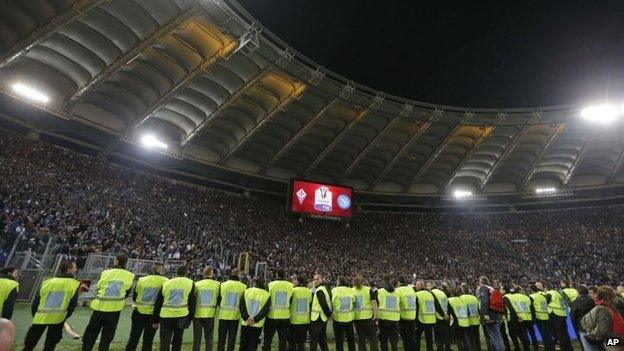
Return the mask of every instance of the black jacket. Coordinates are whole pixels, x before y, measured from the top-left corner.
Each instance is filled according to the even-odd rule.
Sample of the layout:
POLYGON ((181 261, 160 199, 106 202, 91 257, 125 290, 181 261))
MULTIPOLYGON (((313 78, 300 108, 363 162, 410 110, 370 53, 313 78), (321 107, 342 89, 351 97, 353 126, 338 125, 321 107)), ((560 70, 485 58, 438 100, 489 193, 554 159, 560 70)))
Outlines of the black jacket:
POLYGON ((587 295, 579 295, 576 300, 572 304, 571 311, 571 315, 572 323, 575 329, 578 330, 582 329, 580 323, 581 319, 595 306, 594 300, 587 295))

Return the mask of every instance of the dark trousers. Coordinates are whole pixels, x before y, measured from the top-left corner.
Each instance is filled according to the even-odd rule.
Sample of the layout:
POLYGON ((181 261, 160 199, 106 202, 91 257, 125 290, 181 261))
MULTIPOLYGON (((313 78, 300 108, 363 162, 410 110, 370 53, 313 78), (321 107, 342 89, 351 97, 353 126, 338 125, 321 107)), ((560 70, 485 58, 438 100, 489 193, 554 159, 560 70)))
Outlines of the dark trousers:
POLYGON ((449 333, 450 331, 449 320, 439 319, 436 322, 434 332, 436 347, 437 351, 450 351, 450 338, 449 333))
POLYGON ((205 351, 212 351, 213 347, 213 338, 214 322, 214 318, 193 318, 193 351, 201 351, 202 336, 205 341, 205 351))
POLYGON ((417 348, 420 350, 421 340, 421 336, 424 331, 426 342, 426 351, 433 351, 433 331, 435 324, 424 324, 418 321, 416 322, 415 339, 417 348))
POLYGON ((514 346, 514 351, 520 351, 520 342, 522 345, 522 351, 530 351, 530 346, 527 332, 525 328, 525 324, 517 320, 511 320, 508 322, 509 334, 512 342, 514 346))
POLYGON ((278 351, 287 351, 287 346, 288 328, 290 324, 289 319, 272 319, 268 318, 265 322, 264 329, 264 334, 263 351, 270 351, 273 338, 277 331, 278 337, 278 351))
POLYGON ((537 319, 536 322, 540 335, 541 334, 544 345, 545 351, 555 351, 555 346, 553 338, 553 334, 551 329, 549 320, 541 320, 537 319))
POLYGON ((160 318, 160 351, 180 351, 181 349, 184 330, 182 321, 186 318, 182 317, 183 318, 160 318))
POLYGON ((470 327, 464 327, 456 326, 450 329, 452 334, 459 351, 475 351, 475 348, 473 348, 469 335, 470 331, 470 327))
POLYGON ((353 326, 353 322, 339 322, 333 321, 333 327, 337 351, 344 351, 344 342, 346 338, 346 340, 349 351, 355 351, 355 340, 353 326))
POLYGON ((359 320, 355 320, 353 323, 356 331, 357 337, 358 351, 367 351, 367 346, 366 348, 367 340, 370 347, 370 351, 378 351, 378 338, 376 329, 372 319, 363 319, 359 320))
POLYGON ((399 320, 399 328, 404 350, 408 351, 411 350, 416 350, 415 321, 405 320, 399 320))
POLYGON ((307 339, 307 333, 309 328, 309 324, 291 324, 289 328, 289 333, 288 331, 289 339, 289 346, 288 351, 304 351, 305 343, 307 339))
POLYGON ((473 346, 474 350, 481 350, 480 332, 479 331, 480 325, 472 325, 469 327, 468 334, 472 347, 473 346))
POLYGON ((507 324, 509 323, 503 321, 500 325, 500 331, 504 346, 506 351, 511 351, 511 347, 507 331, 508 327, 507 324))
POLYGON ((142 351, 151 351, 156 330, 153 326, 153 319, 152 315, 145 315, 140 313, 135 309, 132 314, 131 319, 131 329, 128 341, 125 350, 128 351, 135 351, 142 335, 143 335, 142 351))
POLYGON ((316 351, 318 346, 322 351, 328 351, 328 348, 326 332, 326 324, 328 323, 322 321, 320 317, 315 321, 311 322, 310 327, 310 351, 316 351))
POLYGON ((240 347, 239 350, 242 351, 256 351, 258 346, 260 342, 260 335, 262 331, 262 328, 259 328, 245 325, 241 327, 240 347))
POLYGON ((63 322, 58 324, 52 324, 48 325, 44 324, 32 324, 27 333, 25 338, 24 345, 24 351, 30 351, 34 349, 47 327, 47 332, 43 351, 50 351, 54 350, 56 345, 61 341, 62 337, 62 331, 64 323, 63 322))
POLYGON ((220 319, 218 322, 218 342, 217 351, 224 351, 226 348, 226 339, 227 341, 227 351, 232 351, 234 350, 236 338, 240 321, 238 320, 224 320, 220 319))
POLYGON ((551 312, 550 317, 553 324, 555 334, 560 346, 561 351, 573 351, 571 343, 567 330, 566 317, 558 316, 551 312))
POLYGON ((101 330, 101 336, 98 349, 100 351, 108 351, 115 334, 120 315, 120 312, 109 312, 93 311, 83 336, 83 340, 82 351, 91 351, 93 348, 97 338, 101 330))
POLYGON ((398 325, 400 324, 396 321, 383 320, 379 319, 379 335, 380 347, 381 351, 388 351, 388 341, 390 344, 390 349, 393 351, 397 351, 398 349, 399 330, 398 325))
POLYGON ((535 330, 533 322, 525 322, 528 323, 526 329, 529 335, 530 342, 534 351, 538 351, 539 349, 539 342, 536 336, 535 330))

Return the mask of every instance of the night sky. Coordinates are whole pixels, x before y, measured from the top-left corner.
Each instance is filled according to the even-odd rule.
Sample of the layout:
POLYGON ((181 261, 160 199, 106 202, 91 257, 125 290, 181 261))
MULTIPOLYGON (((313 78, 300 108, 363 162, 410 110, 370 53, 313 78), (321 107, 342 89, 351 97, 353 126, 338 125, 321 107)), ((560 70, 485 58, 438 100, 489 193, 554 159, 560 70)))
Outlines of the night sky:
POLYGON ((241 4, 266 27, 295 49, 327 68, 355 81, 386 92, 419 101, 458 106, 485 107, 524 107, 588 102, 607 99, 624 101, 624 1, 508 1, 488 2, 479 0, 458 2, 427 1, 275 0, 238 0, 241 4))

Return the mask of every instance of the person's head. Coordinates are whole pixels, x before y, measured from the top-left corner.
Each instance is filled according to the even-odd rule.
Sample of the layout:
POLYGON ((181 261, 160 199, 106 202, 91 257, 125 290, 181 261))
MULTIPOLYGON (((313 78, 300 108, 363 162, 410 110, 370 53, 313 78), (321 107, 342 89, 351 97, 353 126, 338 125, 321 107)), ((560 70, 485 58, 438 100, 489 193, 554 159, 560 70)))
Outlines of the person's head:
POLYGON ((524 288, 522 286, 518 285, 514 285, 513 288, 514 292, 520 294, 524 294, 524 288))
POLYGON ((0 318, 0 350, 11 350, 14 342, 14 326, 12 322, 8 319, 0 318))
POLYGON ((13 266, 9 266, 5 268, 0 271, 4 274, 11 276, 15 279, 19 276, 18 275, 19 271, 17 267, 13 266))
POLYGON ((565 279, 561 279, 560 282, 560 286, 562 289, 570 287, 570 285, 569 281, 565 279))
POLYGON ((461 285, 460 289, 462 294, 470 294, 472 293, 471 289, 469 285, 464 283, 464 284, 461 285))
POLYGON ((613 304, 616 298, 617 297, 613 288, 605 285, 598 288, 596 295, 596 301, 603 305, 608 306, 613 306, 613 304))
POLYGON ((295 279, 296 281, 296 286, 305 287, 308 285, 308 280, 306 276, 302 274, 298 275, 295 279))
POLYGON ((397 278, 397 284, 403 286, 408 285, 409 281, 407 277, 403 275, 399 275, 397 278))
POLYGON ((544 282, 543 285, 545 291, 552 290, 554 285, 549 282, 544 282))
POLYGON ((588 288, 584 285, 579 285, 575 287, 579 295, 586 296, 590 293, 589 292, 588 288))
POLYGON ((428 280, 426 284, 427 291, 428 290, 430 290, 436 288, 436 283, 432 280, 428 280))
POLYGON ((286 277, 286 272, 284 268, 278 267, 276 270, 276 275, 277 279, 284 280, 286 277))
POLYGON ((509 285, 504 284, 506 285, 500 285, 500 290, 502 294, 507 294, 514 293, 514 292, 513 288, 509 285))
POLYGON ((351 281, 352 281, 352 285, 356 288, 359 289, 363 286, 364 282, 363 274, 357 273, 353 275, 351 281))
POLYGON ((212 267, 210 266, 205 266, 203 270, 203 277, 206 279, 212 279, 214 275, 214 271, 212 267))
POLYGON ((323 285, 325 281, 323 275, 319 273, 315 273, 313 277, 313 286, 316 287, 323 285))
POLYGON ((240 270, 237 268, 235 268, 231 270, 230 274, 230 278, 239 278, 240 276, 240 270))
POLYGON ((124 268, 128 260, 128 256, 126 254, 122 253, 121 253, 117 255, 115 259, 114 264, 115 267, 124 268))
POLYGON ((489 285, 490 283, 490 281, 488 277, 486 276, 480 276, 478 282, 479 280, 479 285, 489 285))
POLYGON ((266 287, 264 278, 261 276, 259 276, 253 279, 253 286, 257 288, 266 290, 266 287))
POLYGON ((347 278, 348 277, 342 276, 338 276, 337 280, 336 281, 336 285, 339 286, 348 286, 349 282, 347 278))
POLYGON ((164 271, 164 264, 161 262, 155 262, 152 267, 151 273, 155 275, 162 275, 164 271))
POLYGON ((595 300, 598 289, 598 288, 597 286, 588 286, 589 295, 593 300, 594 298, 595 300))
POLYGON ((185 277, 188 273, 188 268, 186 265, 182 265, 177 268, 177 270, 176 275, 180 277, 185 277))
POLYGON ((414 284, 414 288, 417 292, 418 291, 425 289, 425 282, 422 280, 416 280, 414 284))
POLYGON ((624 294, 624 285, 618 285, 616 291, 617 294, 624 294))
POLYGON ((77 270, 77 267, 75 262, 71 260, 70 260, 63 262, 60 267, 60 271, 64 274, 74 276, 77 270))
POLYGON ((537 285, 533 283, 534 284, 530 284, 529 287, 530 291, 533 293, 539 292, 540 290, 537 285))

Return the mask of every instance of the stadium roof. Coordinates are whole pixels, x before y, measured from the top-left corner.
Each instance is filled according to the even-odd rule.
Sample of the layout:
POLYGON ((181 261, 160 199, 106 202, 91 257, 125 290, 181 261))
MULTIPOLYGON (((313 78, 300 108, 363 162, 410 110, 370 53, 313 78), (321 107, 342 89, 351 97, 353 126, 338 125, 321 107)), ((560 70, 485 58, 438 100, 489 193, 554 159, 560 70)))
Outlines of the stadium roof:
POLYGON ((8 0, 0 3, 0 82, 3 116, 61 140, 77 142, 111 156, 132 158, 167 171, 182 173, 244 188, 278 190, 292 177, 351 185, 360 194, 443 197, 458 189, 476 194, 493 195, 533 193, 537 187, 555 188, 559 191, 607 187, 624 182, 624 140, 619 122, 607 128, 580 119, 580 106, 560 106, 517 109, 487 109, 434 105, 393 96, 355 83, 312 62, 268 31, 238 4, 229 0, 140 0, 114 1, 92 0, 50 0, 35 2, 8 0), (153 161, 136 147, 147 133, 167 142, 166 160, 153 161), (15 83, 42 92, 48 99, 27 103, 15 83))

